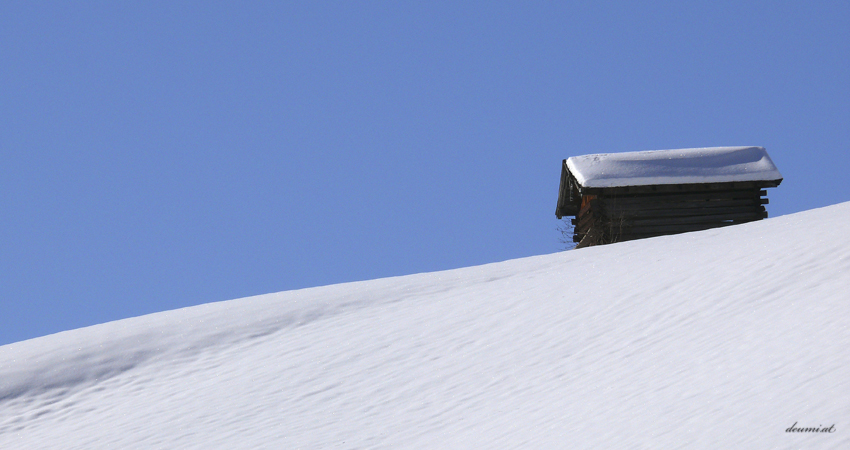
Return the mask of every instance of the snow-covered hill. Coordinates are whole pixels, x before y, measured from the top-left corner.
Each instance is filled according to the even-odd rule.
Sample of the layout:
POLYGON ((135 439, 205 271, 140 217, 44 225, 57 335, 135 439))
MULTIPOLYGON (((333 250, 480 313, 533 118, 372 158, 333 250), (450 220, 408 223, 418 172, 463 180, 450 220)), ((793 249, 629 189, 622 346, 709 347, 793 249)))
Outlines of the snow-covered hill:
POLYGON ((62 333, 0 347, 0 449, 188 448, 463 448, 588 449, 611 448, 850 448, 850 236, 850 202, 840 205, 729 228, 596 247, 455 270, 284 292, 159 313, 62 333), (832 433, 786 433, 795 422, 798 427, 832 427, 832 433))

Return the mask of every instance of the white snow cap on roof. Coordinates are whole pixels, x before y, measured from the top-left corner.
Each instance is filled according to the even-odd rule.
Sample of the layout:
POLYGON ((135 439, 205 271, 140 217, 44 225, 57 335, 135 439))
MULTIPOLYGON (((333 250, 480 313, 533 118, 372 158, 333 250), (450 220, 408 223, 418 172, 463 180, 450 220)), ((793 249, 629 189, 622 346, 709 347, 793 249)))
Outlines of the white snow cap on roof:
POLYGON ((763 147, 714 147, 702 148, 644 151, 610 154, 599 154, 571 157, 567 159, 567 166, 578 182, 584 187, 615 187, 649 185, 703 183, 749 181, 775 181, 783 178, 763 147))

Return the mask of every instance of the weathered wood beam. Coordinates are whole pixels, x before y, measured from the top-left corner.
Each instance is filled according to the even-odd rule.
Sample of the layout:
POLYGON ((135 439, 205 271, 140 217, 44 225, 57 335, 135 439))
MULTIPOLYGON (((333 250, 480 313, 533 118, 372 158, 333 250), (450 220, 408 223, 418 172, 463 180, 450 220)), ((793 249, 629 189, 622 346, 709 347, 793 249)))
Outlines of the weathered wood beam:
MULTIPOLYGON (((736 220, 758 220, 762 218, 761 211, 750 211, 748 212, 728 214, 701 215, 686 217, 654 217, 635 219, 626 219, 622 225, 623 229, 628 228, 644 226, 683 224, 718 223, 736 220)), ((617 224, 616 220, 611 223, 617 224)))
POLYGON ((669 205, 665 208, 649 208, 631 205, 631 206, 622 205, 618 207, 612 206, 605 204, 600 209, 606 217, 617 218, 623 217, 627 218, 655 216, 662 217, 671 217, 731 213, 737 213, 751 211, 759 211, 764 209, 764 206, 754 201, 730 201, 726 202, 703 202, 685 205, 669 205))
POLYGON ((642 202, 646 203, 663 202, 700 201, 741 199, 755 199, 760 197, 758 191, 754 189, 748 190, 734 190, 694 192, 684 193, 666 193, 650 195, 643 194, 631 195, 600 195, 599 198, 606 201, 635 202, 642 202))

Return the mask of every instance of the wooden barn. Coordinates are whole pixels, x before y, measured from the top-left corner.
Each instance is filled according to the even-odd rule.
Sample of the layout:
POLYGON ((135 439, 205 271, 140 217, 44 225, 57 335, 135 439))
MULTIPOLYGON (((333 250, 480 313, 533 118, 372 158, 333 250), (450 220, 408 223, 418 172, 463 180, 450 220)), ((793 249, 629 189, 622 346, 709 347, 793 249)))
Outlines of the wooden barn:
POLYGON ((574 233, 573 240, 581 247, 708 229, 760 220, 768 216, 764 206, 768 203, 765 188, 778 186, 783 178, 763 147, 717 147, 705 148, 647 151, 611 154, 600 154, 572 157, 563 161, 556 215, 559 219, 565 216, 573 216, 574 233))

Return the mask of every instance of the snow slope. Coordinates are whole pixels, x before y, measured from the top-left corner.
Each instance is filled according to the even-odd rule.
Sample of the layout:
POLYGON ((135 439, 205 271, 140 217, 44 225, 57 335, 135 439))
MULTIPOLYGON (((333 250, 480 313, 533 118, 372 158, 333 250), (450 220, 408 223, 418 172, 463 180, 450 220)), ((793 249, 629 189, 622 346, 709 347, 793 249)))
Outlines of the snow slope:
POLYGON ((850 239, 845 232, 850 216, 850 202, 835 206, 728 228, 629 242, 453 270, 278 293, 159 313, 62 333, 0 347, 0 449, 227 448, 559 448, 582 449, 617 448, 850 448, 850 301, 850 239), (833 427, 833 433, 785 433, 796 422, 798 427, 833 427))

